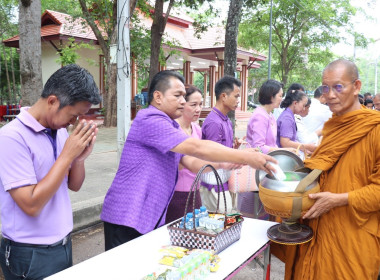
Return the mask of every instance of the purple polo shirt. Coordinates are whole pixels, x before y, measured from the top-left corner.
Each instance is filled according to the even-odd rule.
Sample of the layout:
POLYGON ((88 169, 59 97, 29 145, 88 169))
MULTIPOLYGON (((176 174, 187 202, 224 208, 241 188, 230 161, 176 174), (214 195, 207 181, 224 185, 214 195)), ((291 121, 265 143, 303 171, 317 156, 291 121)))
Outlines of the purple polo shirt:
POLYGON ((285 109, 277 119, 277 143, 278 147, 282 147, 280 144, 280 137, 288 138, 293 141, 296 141, 296 131, 297 133, 295 118, 293 112, 288 108, 285 109))
MULTIPOLYGON (((0 193, 1 213, 2 233, 4 237, 18 242, 36 244, 51 244, 63 239, 66 235, 72 231, 73 225, 72 210, 68 190, 68 177, 66 176, 55 194, 44 207, 41 212, 37 217, 33 217, 29 216, 22 211, 11 197, 8 191, 15 188, 36 184, 44 178, 50 170, 55 162, 54 149, 51 141, 46 133, 47 129, 40 124, 33 116, 28 113, 28 108, 21 108, 21 111, 17 118, 0 129, 0 193)), ((60 154, 68 136, 67 129, 58 129, 56 137, 56 148, 57 158, 60 154)))
MULTIPOLYGON (((209 140, 219 143, 229 148, 233 148, 233 130, 232 123, 229 118, 218 110, 215 106, 208 115, 204 122, 202 126, 202 139, 209 140)), ((203 182, 201 184, 211 190, 213 187, 217 192, 218 190, 217 186, 207 184, 203 182)), ((228 190, 228 183, 223 184, 224 190, 228 190)))
POLYGON ((118 170, 109 190, 106 195, 101 215, 101 219, 106 222, 131 227, 144 234, 149 232, 165 223, 166 210, 173 194, 177 179, 178 165, 182 155, 169 151, 189 137, 179 129, 179 124, 163 112, 150 105, 147 109, 140 110, 133 122, 128 135, 121 157, 118 170))
POLYGON ((247 137, 246 141, 247 141, 253 149, 259 147, 266 155, 270 150, 272 148, 277 148, 276 139, 277 141, 277 126, 276 121, 272 113, 268 113, 264 108, 260 106, 260 107, 256 108, 253 113, 249 121, 247 128, 247 137))

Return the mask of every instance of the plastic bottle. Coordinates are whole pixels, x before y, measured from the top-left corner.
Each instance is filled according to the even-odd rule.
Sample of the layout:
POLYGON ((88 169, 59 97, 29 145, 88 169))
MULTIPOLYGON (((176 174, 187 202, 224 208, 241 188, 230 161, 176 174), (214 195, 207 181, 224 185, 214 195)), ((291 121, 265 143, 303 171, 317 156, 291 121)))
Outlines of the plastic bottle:
POLYGON ((200 209, 200 213, 201 217, 208 217, 208 212, 205 206, 201 206, 200 209))
POLYGON ((189 213, 187 213, 186 217, 185 228, 188 229, 192 229, 194 228, 193 223, 193 213, 191 212, 189 213))
POLYGON ((199 220, 201 217, 200 209, 196 209, 194 210, 195 214, 195 223, 196 227, 199 227, 199 220))

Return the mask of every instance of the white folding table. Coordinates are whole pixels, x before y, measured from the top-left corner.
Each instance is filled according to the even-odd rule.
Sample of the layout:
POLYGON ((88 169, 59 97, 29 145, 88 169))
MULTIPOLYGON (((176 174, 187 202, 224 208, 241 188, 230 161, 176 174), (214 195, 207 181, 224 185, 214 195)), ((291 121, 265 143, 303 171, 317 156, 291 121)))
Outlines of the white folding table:
MULTIPOLYGON (((159 251, 162 246, 170 244, 169 233, 166 226, 162 227, 113 249, 98 255, 74 266, 51 276, 45 279, 52 280, 83 279, 128 279, 137 280, 141 279, 146 275, 155 271, 160 267, 159 262, 161 255, 159 251)), ((231 278, 254 258, 264 251, 264 275, 263 279, 269 279, 270 269, 270 265, 269 240, 266 233, 268 228, 276 223, 274 222, 245 218, 242 227, 241 238, 219 254, 221 260, 219 264, 221 266, 216 273, 211 273, 207 279, 213 280, 227 279, 231 278)))

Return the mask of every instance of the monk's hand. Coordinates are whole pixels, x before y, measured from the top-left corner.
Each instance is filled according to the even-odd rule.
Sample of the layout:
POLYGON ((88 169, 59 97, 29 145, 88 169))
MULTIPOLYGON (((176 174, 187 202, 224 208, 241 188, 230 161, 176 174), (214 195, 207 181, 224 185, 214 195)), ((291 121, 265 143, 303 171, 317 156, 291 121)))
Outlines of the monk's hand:
POLYGON ((314 204, 302 218, 305 219, 313 219, 318 217, 328 212, 333 208, 346 205, 348 204, 348 193, 343 193, 339 194, 328 192, 319 192, 321 193, 309 194, 309 198, 315 200, 314 204))

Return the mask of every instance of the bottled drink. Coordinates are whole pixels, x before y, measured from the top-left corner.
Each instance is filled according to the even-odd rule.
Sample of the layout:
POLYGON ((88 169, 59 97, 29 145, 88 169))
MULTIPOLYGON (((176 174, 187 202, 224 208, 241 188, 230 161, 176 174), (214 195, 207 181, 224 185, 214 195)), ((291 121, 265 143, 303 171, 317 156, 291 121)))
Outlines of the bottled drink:
POLYGON ((208 212, 205 206, 201 206, 200 209, 200 216, 203 217, 208 217, 208 212))
POLYGON ((186 217, 185 228, 188 229, 192 229, 194 228, 193 223, 193 213, 191 212, 189 213, 187 213, 186 217))
POLYGON ((199 227, 199 219, 201 218, 200 209, 196 209, 194 210, 195 214, 195 226, 198 227, 199 227))

